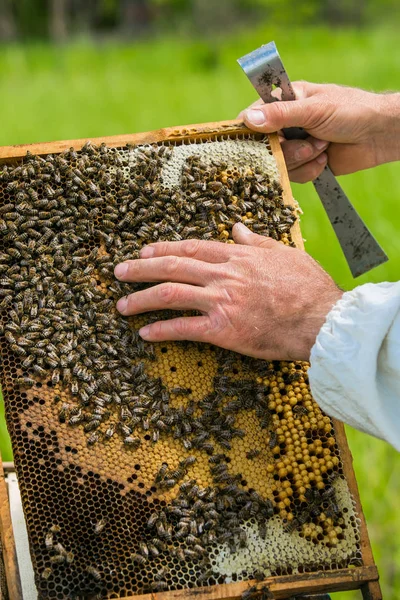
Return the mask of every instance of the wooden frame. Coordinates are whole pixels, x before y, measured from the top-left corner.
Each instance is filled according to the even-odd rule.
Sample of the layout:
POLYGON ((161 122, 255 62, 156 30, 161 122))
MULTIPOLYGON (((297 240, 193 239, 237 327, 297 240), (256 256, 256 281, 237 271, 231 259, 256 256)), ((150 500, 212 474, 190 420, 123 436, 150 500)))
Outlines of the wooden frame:
POLYGON ((12 525, 7 487, 5 480, 5 473, 3 469, 3 465, 0 454, 0 535, 2 547, 4 567, 7 583, 8 593, 10 600, 23 600, 21 584, 16 551, 14 536, 12 525))
MULTIPOLYGON (((360 502, 357 485, 352 465, 352 456, 347 443, 343 424, 333 419, 336 439, 341 453, 344 474, 356 504, 357 513, 361 521, 361 547, 363 566, 353 568, 268 578, 264 583, 268 586, 276 599, 290 598, 302 594, 311 594, 360 589, 365 600, 382 600, 378 578, 378 572, 374 562, 365 521, 360 502)), ((96 144, 105 143, 109 146, 116 147, 128 144, 136 145, 161 142, 172 143, 228 137, 253 135, 257 139, 262 139, 264 134, 256 134, 245 127, 242 121, 235 120, 161 129, 151 132, 90 139, 96 144)), ((10 598, 14 600, 23 600, 20 582, 7 493, 2 463, 0 457, 0 530, 10 598)), ((194 597, 199 600, 237 600, 246 589, 256 582, 252 581, 218 585, 201 588, 178 590, 153 594, 131 596, 124 600, 182 600, 194 597)), ((85 144, 86 139, 0 147, 0 162, 13 162, 22 159, 28 151, 35 154, 59 153, 72 147, 78 150, 85 144)), ((293 203, 292 193, 284 159, 277 134, 270 134, 269 142, 280 173, 285 203, 293 203)), ((305 249, 298 221, 292 231, 292 237, 298 247, 305 249)))

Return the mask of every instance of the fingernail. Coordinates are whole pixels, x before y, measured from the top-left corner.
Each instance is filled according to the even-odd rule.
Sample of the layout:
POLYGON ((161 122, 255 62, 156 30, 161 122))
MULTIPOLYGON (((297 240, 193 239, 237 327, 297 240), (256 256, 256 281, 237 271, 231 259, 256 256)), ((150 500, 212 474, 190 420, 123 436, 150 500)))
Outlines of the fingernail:
POLYGON ((297 161, 305 160, 311 157, 314 152, 312 147, 309 143, 305 143, 300 146, 295 152, 294 156, 297 161))
POLYGON ((153 248, 150 246, 146 246, 140 250, 140 257, 143 258, 149 258, 153 256, 154 254, 154 248, 153 248))
POLYGON ((328 141, 317 139, 313 139, 311 143, 313 144, 314 148, 321 151, 328 147, 329 143, 328 141))
POLYGON ((317 163, 322 164, 326 163, 328 158, 326 153, 321 153, 316 159, 317 163))
POLYGON ((119 278, 123 277, 127 274, 128 268, 128 264, 126 263, 119 263, 115 268, 114 273, 117 278, 119 278))
POLYGON ((127 297, 122 297, 117 303, 116 307, 119 312, 123 314, 124 313, 125 313, 127 308, 128 302, 127 297))
POLYGON ((258 126, 264 124, 266 121, 265 115, 264 115, 263 111, 256 109, 248 109, 245 113, 245 117, 248 122, 250 123, 258 126))
POLYGON ((150 327, 151 326, 147 325, 143 327, 139 330, 139 335, 143 338, 145 339, 148 335, 150 331, 150 327))

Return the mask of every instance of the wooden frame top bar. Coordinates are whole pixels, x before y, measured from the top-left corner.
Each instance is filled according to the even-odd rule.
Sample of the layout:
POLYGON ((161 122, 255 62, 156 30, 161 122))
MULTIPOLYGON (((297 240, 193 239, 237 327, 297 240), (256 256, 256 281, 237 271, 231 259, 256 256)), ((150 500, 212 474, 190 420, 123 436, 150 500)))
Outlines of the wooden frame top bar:
POLYGON ((265 136, 247 128, 241 119, 224 121, 173 127, 159 129, 149 132, 122 135, 80 139, 7 146, 0 147, 0 161, 24 157, 28 151, 40 155, 54 153, 60 153, 72 147, 76 150, 80 150, 88 140, 96 144, 106 143, 110 147, 120 147, 129 144, 135 145, 157 143, 171 143, 207 138, 213 138, 225 135, 243 135, 265 136))

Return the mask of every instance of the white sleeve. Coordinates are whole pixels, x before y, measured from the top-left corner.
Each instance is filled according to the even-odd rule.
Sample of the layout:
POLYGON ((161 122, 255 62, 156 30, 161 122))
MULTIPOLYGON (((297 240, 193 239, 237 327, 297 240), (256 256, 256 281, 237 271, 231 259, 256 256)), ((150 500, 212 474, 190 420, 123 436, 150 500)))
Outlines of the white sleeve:
POLYGON ((311 351, 311 366, 308 372, 312 392, 315 399, 326 413, 360 430, 387 441, 400 451, 400 282, 393 283, 366 284, 344 294, 329 313, 311 351))

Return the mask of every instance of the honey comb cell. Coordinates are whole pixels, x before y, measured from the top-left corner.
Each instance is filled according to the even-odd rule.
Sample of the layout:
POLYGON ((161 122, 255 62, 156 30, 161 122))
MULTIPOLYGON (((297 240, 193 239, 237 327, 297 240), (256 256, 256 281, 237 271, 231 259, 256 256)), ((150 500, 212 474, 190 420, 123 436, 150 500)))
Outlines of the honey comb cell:
POLYGON ((278 169, 267 137, 223 135, 214 139, 115 147, 87 142, 83 147, 42 156, 31 154, 0 166, 0 261, 2 357, 2 387, 24 507, 37 586, 41 598, 108 598, 248 580, 262 573, 263 577, 337 569, 361 564, 359 518, 346 480, 332 422, 315 403, 309 389, 306 363, 257 360, 207 345, 187 342, 148 344, 137 333, 144 323, 172 316, 163 312, 124 318, 115 309, 117 298, 149 285, 119 283, 112 274, 117 263, 138 257, 141 246, 159 240, 175 241, 195 238, 232 244, 233 223, 243 222, 254 231, 292 246, 297 208, 284 202, 278 169))

